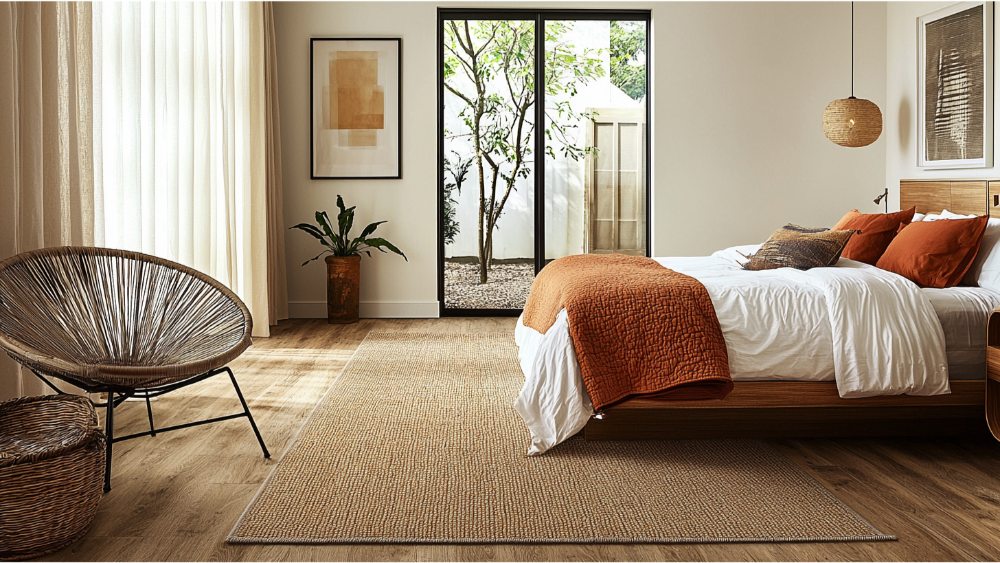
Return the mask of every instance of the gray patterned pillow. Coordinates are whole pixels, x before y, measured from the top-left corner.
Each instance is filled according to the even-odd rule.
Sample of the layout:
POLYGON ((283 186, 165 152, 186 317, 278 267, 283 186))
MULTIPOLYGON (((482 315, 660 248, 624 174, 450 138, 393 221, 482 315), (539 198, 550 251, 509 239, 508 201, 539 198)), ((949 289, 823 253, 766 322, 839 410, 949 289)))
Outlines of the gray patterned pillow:
POLYGON ((748 261, 742 266, 744 270, 764 270, 788 267, 804 270, 816 267, 824 267, 833 265, 838 261, 844 248, 855 231, 851 230, 831 230, 823 228, 807 228, 791 224, 787 224, 772 235, 755 254, 748 256, 748 261))

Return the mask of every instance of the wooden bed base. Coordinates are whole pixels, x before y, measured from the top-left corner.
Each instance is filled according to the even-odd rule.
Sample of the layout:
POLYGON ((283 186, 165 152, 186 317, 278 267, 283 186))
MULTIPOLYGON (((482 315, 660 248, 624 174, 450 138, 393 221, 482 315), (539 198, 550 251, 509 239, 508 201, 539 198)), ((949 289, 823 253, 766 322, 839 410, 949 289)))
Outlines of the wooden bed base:
POLYGON ((667 401, 636 397, 604 410, 604 419, 590 419, 584 430, 586 440, 636 440, 671 439, 841 437, 976 435, 989 434, 985 418, 986 381, 951 381, 951 394, 925 397, 901 395, 851 399, 840 399, 835 382, 736 382, 731 394, 723 400, 667 401))

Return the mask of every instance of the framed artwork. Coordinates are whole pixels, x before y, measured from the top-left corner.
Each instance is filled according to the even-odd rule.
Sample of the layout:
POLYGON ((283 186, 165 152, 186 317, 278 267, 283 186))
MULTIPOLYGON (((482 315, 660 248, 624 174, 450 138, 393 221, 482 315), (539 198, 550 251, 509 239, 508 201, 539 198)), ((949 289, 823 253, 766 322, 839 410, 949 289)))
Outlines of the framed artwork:
POLYGON ((993 156, 992 140, 993 132, 992 104, 993 92, 993 2, 961 2, 918 18, 918 166, 928 168, 983 168, 992 166, 993 156))
POLYGON ((401 112, 402 108, 401 85, 401 39, 312 38, 311 43, 310 75, 311 81, 311 178, 317 179, 401 179, 401 112))

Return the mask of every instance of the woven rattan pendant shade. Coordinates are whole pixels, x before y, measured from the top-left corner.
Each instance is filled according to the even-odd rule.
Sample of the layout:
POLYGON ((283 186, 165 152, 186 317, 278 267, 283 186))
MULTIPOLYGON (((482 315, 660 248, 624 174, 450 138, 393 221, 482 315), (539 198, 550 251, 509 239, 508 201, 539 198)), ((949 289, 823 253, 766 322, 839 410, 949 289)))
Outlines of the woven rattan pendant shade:
POLYGON ((826 137, 838 145, 849 147, 861 147, 869 145, 878 139, 882 130, 882 115, 877 105, 868 100, 851 97, 846 99, 839 99, 832 102, 826 107, 823 117, 823 127, 826 137))
POLYGON ((863 147, 871 144, 879 138, 882 130, 882 113, 876 104, 868 100, 856 98, 853 94, 854 90, 854 5, 852 1, 851 48, 851 86, 852 94, 849 98, 835 100, 826 107, 823 117, 823 127, 826 137, 838 145, 849 147, 863 147))

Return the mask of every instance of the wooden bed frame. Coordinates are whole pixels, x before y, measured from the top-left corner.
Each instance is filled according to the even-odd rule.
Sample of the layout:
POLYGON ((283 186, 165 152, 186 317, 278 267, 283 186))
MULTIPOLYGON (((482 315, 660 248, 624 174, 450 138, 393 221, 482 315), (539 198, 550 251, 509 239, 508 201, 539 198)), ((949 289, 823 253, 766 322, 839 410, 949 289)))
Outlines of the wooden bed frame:
MULTIPOLYGON (((986 420, 986 379, 971 381, 951 381, 951 394, 925 397, 897 395, 855 399, 840 399, 835 382, 735 382, 733 392, 723 400, 669 401, 638 397, 630 399, 604 410, 602 419, 592 418, 583 430, 587 440, 637 440, 660 439, 836 437, 990 435, 986 420)), ((919 213, 939 213, 943 208, 955 213, 1000 216, 1000 179, 936 179, 932 181, 903 179, 900 183, 901 209, 915 207, 919 213)))

